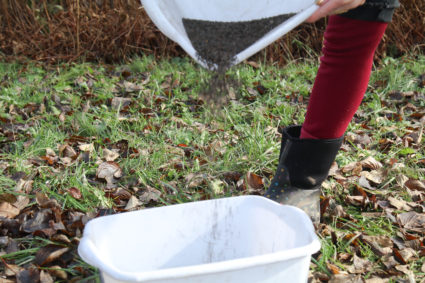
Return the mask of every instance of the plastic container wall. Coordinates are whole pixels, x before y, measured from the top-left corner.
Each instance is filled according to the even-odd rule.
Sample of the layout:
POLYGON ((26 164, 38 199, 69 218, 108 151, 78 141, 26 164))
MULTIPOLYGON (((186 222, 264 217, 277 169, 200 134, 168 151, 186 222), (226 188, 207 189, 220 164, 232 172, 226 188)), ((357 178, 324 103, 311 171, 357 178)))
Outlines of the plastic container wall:
POLYGON ((311 254, 317 252, 320 246, 310 219, 304 212, 294 207, 281 205, 260 196, 242 196, 176 205, 120 214, 94 219, 87 224, 79 248, 79 253, 85 261, 101 270, 105 282, 187 282, 210 283, 223 282, 306 282, 309 268, 311 254))

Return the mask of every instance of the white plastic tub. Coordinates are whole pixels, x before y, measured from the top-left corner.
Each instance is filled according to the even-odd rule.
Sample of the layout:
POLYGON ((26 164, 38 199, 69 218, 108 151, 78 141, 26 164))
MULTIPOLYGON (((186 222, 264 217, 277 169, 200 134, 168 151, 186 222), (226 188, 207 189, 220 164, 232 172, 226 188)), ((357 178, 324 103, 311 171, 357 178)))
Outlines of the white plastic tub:
POLYGON ((248 283, 307 282, 311 255, 320 249, 320 244, 309 217, 302 211, 295 207, 282 205, 260 196, 242 196, 182 204, 125 213, 93 219, 86 226, 78 250, 81 257, 88 263, 100 269, 104 282, 207 283, 248 283))

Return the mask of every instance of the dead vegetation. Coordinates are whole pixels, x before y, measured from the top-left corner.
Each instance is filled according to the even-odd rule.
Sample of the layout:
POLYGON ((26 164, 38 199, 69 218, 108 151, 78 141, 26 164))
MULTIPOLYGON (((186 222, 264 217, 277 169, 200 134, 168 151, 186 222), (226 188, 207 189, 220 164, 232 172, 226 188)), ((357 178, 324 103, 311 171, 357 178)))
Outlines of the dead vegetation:
MULTIPOLYGON (((24 1, 2 0, 0 4, 0 54, 7 58, 15 60, 25 58, 51 63, 62 61, 70 62, 83 58, 90 61, 121 62, 137 54, 153 54, 157 56, 181 56, 185 53, 173 42, 161 34, 147 16, 139 0, 101 0, 91 1, 69 0, 30 0, 24 1)), ((396 13, 393 23, 389 27, 377 56, 394 55, 415 51, 424 51, 425 33, 425 0, 401 0, 402 6, 396 13)), ((323 31, 326 24, 323 20, 313 25, 307 24, 302 25, 276 43, 268 47, 261 56, 271 62, 284 63, 288 60, 312 55, 320 52, 323 31)))

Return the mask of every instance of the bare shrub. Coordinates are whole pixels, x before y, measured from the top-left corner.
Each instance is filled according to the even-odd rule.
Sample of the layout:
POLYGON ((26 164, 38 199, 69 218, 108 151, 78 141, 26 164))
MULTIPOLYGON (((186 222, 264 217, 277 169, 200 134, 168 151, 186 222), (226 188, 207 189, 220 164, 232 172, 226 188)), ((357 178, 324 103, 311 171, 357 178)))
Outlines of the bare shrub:
MULTIPOLYGON (((118 62, 124 61, 137 54, 152 54, 156 56, 184 56, 183 50, 170 40, 160 33, 147 16, 143 8, 138 0, 95 0, 91 1, 73 0, 1 0, 0 5, 0 51, 5 58, 13 59, 26 58, 51 63, 63 61, 67 62, 84 59, 89 61, 118 62)), ((424 51, 425 33, 424 15, 425 7, 425 0, 402 0, 402 8, 398 9, 394 18, 377 53, 378 58, 387 55, 397 55, 413 51, 424 51)), ((304 57, 315 56, 320 53, 323 33, 326 23, 325 19, 313 24, 304 24, 298 27, 276 43, 271 45, 258 55, 270 62, 283 64, 288 60, 304 57)))

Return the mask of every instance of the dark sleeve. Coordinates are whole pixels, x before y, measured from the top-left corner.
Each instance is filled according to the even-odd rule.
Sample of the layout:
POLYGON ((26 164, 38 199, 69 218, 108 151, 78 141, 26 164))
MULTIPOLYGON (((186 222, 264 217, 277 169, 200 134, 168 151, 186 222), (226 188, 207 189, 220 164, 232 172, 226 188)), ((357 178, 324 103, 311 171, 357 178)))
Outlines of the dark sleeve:
POLYGON ((364 4, 358 7, 340 15, 346 17, 354 19, 369 21, 391 22, 392 18, 395 8, 400 6, 399 0, 367 0, 364 4))

